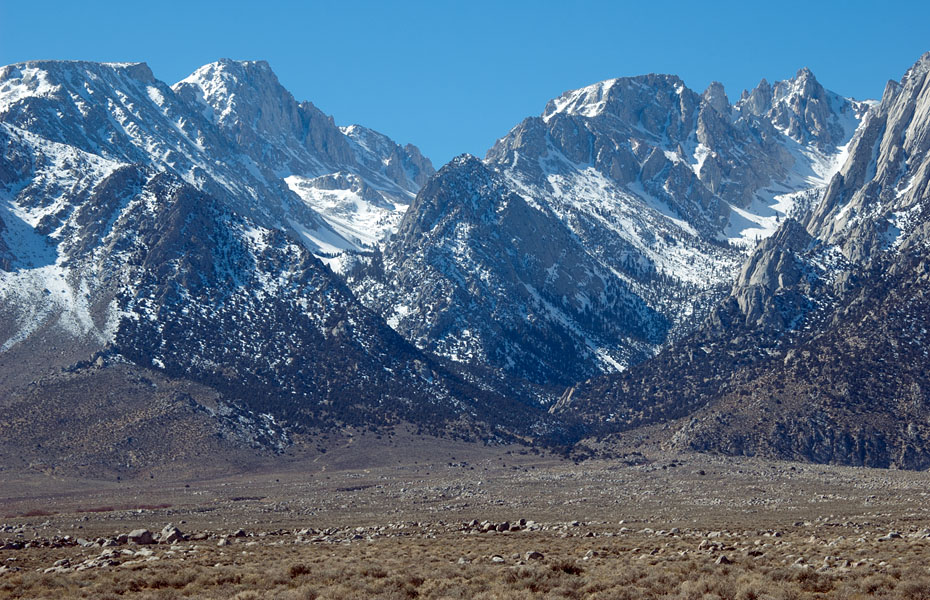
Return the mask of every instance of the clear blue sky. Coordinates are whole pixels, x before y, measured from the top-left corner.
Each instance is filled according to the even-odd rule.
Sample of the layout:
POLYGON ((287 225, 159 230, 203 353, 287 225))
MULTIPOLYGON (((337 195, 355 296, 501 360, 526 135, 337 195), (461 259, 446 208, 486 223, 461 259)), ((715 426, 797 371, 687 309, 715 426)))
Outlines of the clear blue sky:
POLYGON ((764 77, 771 81, 792 76, 799 67, 808 66, 825 86, 844 95, 863 98, 880 96, 887 79, 897 79, 930 45, 930 0, 876 1, 663 2, 655 0, 571 2, 470 0, 419 2, 383 1, 299 2, 105 1, 0 0, 0 65, 32 59, 78 59, 104 61, 146 61, 160 79, 172 84, 202 65, 222 57, 268 60, 281 81, 300 100, 310 100, 342 125, 358 123, 380 130, 398 141, 416 143, 438 166, 462 151, 480 155, 525 116, 540 114, 547 100, 567 90, 608 78, 655 72, 676 73, 699 92, 712 80, 723 81, 731 100, 764 77))

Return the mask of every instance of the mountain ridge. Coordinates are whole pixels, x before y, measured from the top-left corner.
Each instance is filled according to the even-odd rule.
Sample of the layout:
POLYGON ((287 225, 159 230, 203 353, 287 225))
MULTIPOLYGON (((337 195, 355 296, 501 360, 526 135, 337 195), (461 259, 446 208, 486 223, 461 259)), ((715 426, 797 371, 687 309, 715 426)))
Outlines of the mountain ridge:
MULTIPOLYGON (((566 92, 511 129, 480 158, 462 154, 436 171, 420 151, 360 125, 337 126, 333 118, 287 92, 266 62, 220 59, 168 87, 144 63, 30 62, 0 68, 0 390, 0 428, 49 389, 62 396, 61 419, 84 423, 93 408, 79 399, 101 380, 160 404, 141 421, 152 427, 191 420, 197 445, 284 452, 297 440, 351 426, 385 431, 400 426, 487 443, 524 442, 585 450, 621 446, 645 426, 668 449, 888 467, 926 468, 930 431, 920 417, 926 394, 924 336, 930 184, 930 52, 874 103, 851 100, 829 91, 805 68, 786 81, 760 83, 733 102, 717 81, 698 94, 673 75, 624 76, 566 92), (227 435, 231 445, 207 443, 211 430, 227 435)), ((116 461, 129 447, 116 437, 92 455, 116 461)), ((64 448, 60 432, 42 431, 42 443, 64 448)), ((140 401, 118 418, 146 410, 140 401)))

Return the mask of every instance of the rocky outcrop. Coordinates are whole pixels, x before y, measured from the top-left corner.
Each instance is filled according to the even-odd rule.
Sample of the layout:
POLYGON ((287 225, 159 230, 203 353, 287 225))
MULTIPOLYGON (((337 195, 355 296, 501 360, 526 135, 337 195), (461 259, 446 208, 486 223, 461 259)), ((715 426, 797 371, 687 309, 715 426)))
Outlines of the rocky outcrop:
POLYGON ((740 110, 764 118, 793 139, 803 144, 810 144, 822 151, 826 151, 849 142, 850 125, 856 122, 868 108, 868 104, 849 100, 827 90, 819 83, 809 69, 801 68, 793 79, 777 82, 771 86, 764 78, 752 92, 744 92, 738 104, 740 110))
POLYGON ((818 273, 804 262, 804 257, 814 251, 815 241, 797 221, 790 219, 774 235, 760 243, 743 265, 731 294, 743 316, 743 324, 748 327, 783 330, 796 326, 811 307, 811 297, 822 291, 823 281, 818 273))
POLYGON ((130 532, 127 536, 129 542, 139 545, 149 545, 157 543, 152 533, 146 529, 137 529, 130 532))
POLYGON ((827 190, 824 200, 805 223, 812 234, 840 248, 849 259, 859 263, 869 260, 879 251, 901 242, 920 221, 908 216, 920 211, 930 192, 930 60, 928 52, 907 72, 900 82, 889 82, 880 103, 870 115, 865 127, 851 145, 849 159, 827 190))
POLYGON ((926 240, 923 221, 930 189, 930 90, 928 86, 929 52, 911 68, 900 83, 889 84, 880 104, 870 113, 864 125, 851 144, 849 158, 827 188, 821 202, 805 217, 802 228, 792 221, 786 222, 778 233, 758 247, 745 265, 732 293, 748 323, 773 325, 782 330, 803 322, 806 306, 821 305, 859 285, 855 279, 874 261, 926 240), (788 309, 789 321, 776 313, 788 309), (781 300, 791 298, 786 306, 781 300))

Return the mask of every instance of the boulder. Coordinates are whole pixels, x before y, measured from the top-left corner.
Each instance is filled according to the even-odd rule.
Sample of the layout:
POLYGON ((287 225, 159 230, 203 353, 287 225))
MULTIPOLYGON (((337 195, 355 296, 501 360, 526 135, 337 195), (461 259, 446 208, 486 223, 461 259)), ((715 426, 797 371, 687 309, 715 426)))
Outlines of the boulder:
POLYGON ((160 534, 159 541, 163 543, 171 544, 177 541, 182 541, 184 537, 183 533, 175 526, 169 523, 162 530, 160 534))
POLYGON ((128 541, 140 545, 145 545, 154 544, 155 540, 153 535, 148 529, 137 529, 132 531, 127 535, 128 541))

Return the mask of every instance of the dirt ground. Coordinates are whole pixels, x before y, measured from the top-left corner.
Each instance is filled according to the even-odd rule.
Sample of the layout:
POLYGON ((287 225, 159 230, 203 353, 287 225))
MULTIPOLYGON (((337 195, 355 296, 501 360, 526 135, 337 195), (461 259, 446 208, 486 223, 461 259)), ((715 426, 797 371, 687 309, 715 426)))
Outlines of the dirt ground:
POLYGON ((351 443, 313 459, 271 464, 266 470, 205 480, 172 480, 150 477, 127 482, 77 480, 23 472, 2 472, 0 493, 0 598, 713 598, 930 598, 930 475, 922 472, 887 471, 654 452, 577 463, 518 447, 488 447, 413 436, 402 444, 351 443), (181 533, 172 543, 138 544, 119 536, 143 527, 158 535, 170 523, 181 533))

